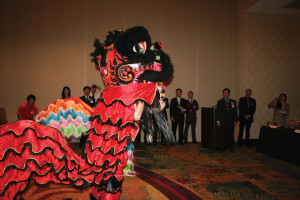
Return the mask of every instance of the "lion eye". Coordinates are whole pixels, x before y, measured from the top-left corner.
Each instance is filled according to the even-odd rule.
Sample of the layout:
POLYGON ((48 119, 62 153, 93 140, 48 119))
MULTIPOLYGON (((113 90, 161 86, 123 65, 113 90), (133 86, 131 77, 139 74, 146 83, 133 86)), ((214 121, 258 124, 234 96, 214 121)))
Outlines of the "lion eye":
POLYGON ((146 50, 146 46, 147 46, 145 41, 141 42, 133 46, 133 51, 140 54, 144 54, 146 50))

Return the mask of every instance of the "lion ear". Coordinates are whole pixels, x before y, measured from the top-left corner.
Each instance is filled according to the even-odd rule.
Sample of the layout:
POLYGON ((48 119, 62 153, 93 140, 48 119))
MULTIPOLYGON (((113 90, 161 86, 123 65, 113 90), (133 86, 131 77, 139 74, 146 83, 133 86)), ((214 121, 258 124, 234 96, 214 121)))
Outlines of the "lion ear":
POLYGON ((94 52, 93 52, 90 54, 94 61, 96 65, 106 66, 106 59, 105 61, 106 50, 104 46, 100 43, 99 39, 95 39, 94 45, 95 49, 94 52), (100 64, 99 61, 99 57, 100 59, 100 64))
POLYGON ((119 29, 118 30, 110 31, 109 31, 107 36, 106 37, 106 41, 105 39, 104 44, 106 47, 110 46, 115 43, 115 41, 118 37, 123 31, 124 30, 119 29))
POLYGON ((162 47, 162 43, 158 41, 156 43, 155 41, 154 47, 156 50, 160 50, 162 47))

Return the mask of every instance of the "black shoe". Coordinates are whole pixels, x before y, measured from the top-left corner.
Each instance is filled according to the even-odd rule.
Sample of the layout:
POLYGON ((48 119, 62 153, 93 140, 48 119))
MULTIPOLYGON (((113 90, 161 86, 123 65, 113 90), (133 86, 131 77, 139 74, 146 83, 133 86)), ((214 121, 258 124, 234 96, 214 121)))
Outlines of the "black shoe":
POLYGON ((187 144, 189 142, 186 141, 183 143, 187 144))
POLYGON ((179 144, 184 145, 184 143, 183 142, 179 142, 179 144))
POLYGON ((199 143, 197 141, 193 141, 194 145, 195 144, 199 143))

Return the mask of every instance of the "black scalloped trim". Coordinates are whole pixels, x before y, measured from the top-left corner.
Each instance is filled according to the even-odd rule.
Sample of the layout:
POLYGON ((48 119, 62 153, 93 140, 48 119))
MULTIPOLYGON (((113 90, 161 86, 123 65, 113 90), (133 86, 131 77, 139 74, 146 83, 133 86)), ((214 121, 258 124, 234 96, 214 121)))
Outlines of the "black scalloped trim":
POLYGON ((96 115, 92 117, 91 116, 91 121, 94 121, 96 119, 98 124, 104 125, 115 126, 119 128, 119 130, 121 130, 128 126, 130 126, 134 128, 135 129, 137 129, 137 126, 136 126, 134 121, 131 122, 131 121, 126 122, 123 126, 120 125, 124 124, 122 122, 122 118, 119 118, 116 123, 112 123, 110 117, 104 122, 105 121, 102 121, 100 114, 98 114, 96 115))
MULTIPOLYGON (((111 178, 105 181, 102 179, 101 183, 98 185, 97 186, 94 182, 91 184, 86 185, 82 186, 80 186, 70 183, 76 188, 84 188, 94 186, 98 187, 98 192, 103 191, 103 189, 106 193, 110 193, 115 194, 122 190, 122 184, 124 179, 123 177, 121 181, 118 181, 113 175, 111 178), (113 190, 109 187, 106 186, 110 183, 108 182, 112 182, 113 186, 113 190)), ((29 179, 24 181, 22 181, 16 182, 18 181, 13 181, 7 184, 3 191, 0 195, 0 197, 3 197, 5 192, 6 192, 10 184, 13 183, 27 182, 27 183, 24 189, 16 193, 16 194, 13 199, 16 200, 17 196, 21 194, 28 189, 29 185, 29 181, 31 180, 32 174, 30 174, 29 179)), ((56 183, 53 181, 48 181, 48 182, 44 184, 41 184, 37 183, 34 179, 35 184, 39 186, 45 186, 51 184, 49 183, 53 183, 61 185, 68 185, 66 184, 60 183, 56 183)), ((104 176, 109 173, 112 173, 110 172, 104 174, 104 176)), ((94 198, 96 199, 95 196, 94 198)))
MULTIPOLYGON (((57 172, 55 172, 54 165, 51 163, 47 163, 43 165, 46 165, 51 167, 51 168, 46 174, 40 175, 35 171, 30 172, 30 174, 27 180, 21 181, 15 181, 9 182, 5 188, 3 190, 0 195, 0 198, 5 193, 11 183, 25 182, 29 182, 30 181, 33 174, 39 177, 42 177, 47 175, 47 174, 52 172, 58 180, 63 181, 69 181, 72 185, 76 187, 83 188, 93 185, 97 186, 95 185, 93 179, 93 182, 89 182, 83 178, 78 178, 74 180, 68 178, 67 173, 77 169, 75 166, 73 169, 68 169, 66 164, 57 172), (65 179, 61 179, 60 180, 59 175, 63 169, 66 169, 65 179), (81 179, 83 183, 79 185, 76 184, 76 182, 81 181, 81 179)), ((53 154, 54 150, 54 149, 50 147, 46 147, 41 151, 38 153, 32 152, 32 144, 29 142, 24 143, 24 144, 20 153, 17 152, 13 149, 7 149, 7 150, 4 154, 3 159, 1 159, 1 161, 6 159, 8 155, 8 153, 12 152, 15 154, 21 155, 24 151, 27 146, 29 146, 30 153, 34 155, 40 155, 44 154, 46 150, 51 150, 53 154)), ((22 169, 17 168, 15 165, 8 166, 5 170, 4 174, 0 177, 1 178, 7 171, 8 170, 12 168, 15 168, 19 170, 24 171, 28 168, 28 162, 33 161, 41 170, 41 167, 35 159, 27 159, 25 163, 25 167, 22 169)), ((14 136, 19 137, 23 135, 27 129, 29 129, 33 130, 37 138, 42 139, 50 138, 51 140, 56 141, 52 138, 47 136, 43 138, 37 136, 36 131, 35 129, 29 127, 24 129, 24 130, 20 136, 16 135, 14 131, 10 130, 4 134, 2 135, 10 134, 14 134, 14 136)), ((97 174, 101 173, 104 169, 112 168, 120 162, 120 160, 117 160, 113 165, 109 167, 108 165, 109 161, 107 160, 98 168, 102 168, 101 172, 98 172, 94 171, 92 172, 97 174)), ((60 158, 55 157, 61 161, 68 163, 68 160, 65 154, 60 158)), ((80 166, 73 160, 71 160, 72 163, 78 166, 78 175, 86 175, 80 172, 80 166)), ((59 145, 61 149, 67 152, 60 144, 61 143, 54 142, 59 145)), ((15 195, 15 199, 18 194, 23 192, 26 188, 15 195)), ((54 181, 48 181, 47 183, 43 184, 39 184, 40 185, 44 185, 54 181)), ((89 174, 92 173, 91 171, 89 174)), ((92 166, 94 165, 89 165, 92 166)))
MULTIPOLYGON (((72 169, 67 169, 68 165, 64 165, 58 172, 55 172, 53 163, 47 163, 43 165, 51 166, 51 168, 46 174, 40 175, 35 171, 30 172, 30 174, 27 180, 19 181, 13 181, 9 182, 0 194, 0 197, 3 197, 5 193, 8 189, 11 184, 13 183, 28 182, 24 189, 18 192, 14 197, 14 200, 20 194, 24 192, 28 187, 29 180, 32 180, 33 175, 40 177, 46 176, 48 173, 52 172, 58 180, 63 181, 68 181, 72 185, 78 188, 84 188, 90 186, 95 186, 99 187, 99 191, 104 190, 109 193, 116 193, 121 190, 122 183, 123 179, 119 182, 113 175, 109 180, 105 181, 102 179, 101 183, 97 186, 94 181, 89 182, 83 178, 78 178, 74 180, 71 179, 67 176, 68 172, 71 172, 78 169, 75 167, 72 169), (63 169, 66 169, 65 179, 60 179, 59 175, 63 169), (82 184, 78 185, 75 183, 82 180, 82 184), (109 184, 113 184, 113 189, 109 184)), ((1 161, 6 159, 9 152, 12 152, 16 154, 21 155, 24 151, 27 146, 29 146, 30 153, 34 155, 40 155, 44 154, 46 150, 50 150, 54 153, 54 149, 50 147, 46 147, 41 151, 37 153, 32 152, 32 144, 29 142, 25 142, 22 148, 22 152, 18 153, 13 149, 9 149, 5 152, 2 160, 1 161)), ((67 152, 67 150, 63 148, 61 144, 57 142, 50 136, 40 137, 37 134, 36 129, 29 127, 25 127, 21 135, 17 135, 14 131, 10 130, 2 135, 10 134, 14 134, 15 137, 20 137, 29 129, 33 130, 36 137, 41 140, 44 140, 48 138, 54 142, 62 151, 67 152)), ((102 172, 102 171, 106 169, 113 168, 116 164, 116 170, 118 167, 118 163, 121 162, 118 158, 117 160, 113 165, 109 166, 109 160, 105 160, 102 165, 96 167, 102 168, 101 172, 92 171, 93 173, 98 174, 102 172)), ((5 170, 4 175, 6 171, 12 168, 16 168, 19 170, 25 171, 28 167, 28 162, 33 161, 40 169, 41 167, 35 159, 27 159, 25 163, 25 167, 22 169, 17 168, 15 165, 8 166, 5 170)), ((79 167, 78 174, 84 176, 89 174, 83 174, 81 170, 79 165, 73 160, 70 161, 79 167)), ((68 164, 68 160, 65 154, 60 158, 56 158, 61 161, 63 160, 68 164)), ((54 183, 53 181, 49 181, 43 184, 39 184, 33 179, 37 185, 46 185, 50 183, 54 183)), ((121 142, 126 139, 131 138, 127 135, 121 142)), ((117 155, 124 152, 126 150, 121 150, 117 155)), ((110 170, 103 175, 110 173, 114 175, 110 170)), ((86 163, 90 166, 94 166, 95 164, 86 163)), ((87 161, 86 153, 84 159, 87 161)), ((61 183, 55 183, 56 184, 61 184, 66 185, 61 183)))
MULTIPOLYGON (((31 129, 35 134, 35 135, 38 139, 43 140, 49 139, 53 141, 53 142, 57 144, 62 151, 67 152, 67 150, 62 147, 62 145, 51 137, 50 136, 40 137, 37 135, 36 131, 37 130, 31 127, 27 127, 25 128, 24 128, 22 133, 20 134, 22 135, 18 135, 12 130, 8 130, 7 132, 0 136, 0 138, 5 135, 10 134, 14 134, 16 138, 22 137, 25 132, 29 129, 31 129)), ((46 126, 45 127, 52 129, 52 127, 46 126)), ((54 129, 59 132, 57 129, 53 128, 54 129)))
POLYGON ((120 99, 116 99, 112 100, 110 104, 106 104, 106 103, 103 96, 100 97, 98 102, 100 103, 101 102, 107 107, 109 107, 116 102, 119 102, 126 107, 129 107, 136 103, 138 101, 143 101, 146 105, 150 105, 148 102, 141 98, 136 98, 131 104, 127 105, 120 99))
MULTIPOLYGON (((115 148, 112 148, 108 151, 105 153, 101 151, 101 147, 99 147, 97 148, 93 149, 95 150, 91 149, 91 152, 93 152, 97 150, 99 150, 102 154, 107 155, 109 154, 110 155, 115 157, 116 156, 127 151, 127 148, 126 148, 122 150, 116 154, 112 154, 115 153, 111 150, 115 148)), ((87 152, 85 152, 85 148, 86 148, 84 145, 84 150, 82 152, 81 158, 84 159, 85 159, 86 163, 90 166, 94 166, 96 161, 95 161, 92 163, 91 163, 88 161, 87 152)), ((98 167, 103 167, 103 166, 106 161, 109 162, 109 160, 106 160, 102 162, 104 163, 98 167)), ((89 142, 91 145, 91 141, 86 141, 89 142)), ((116 163, 118 161, 117 159, 116 163)))
MULTIPOLYGON (((47 185, 51 183, 66 185, 67 184, 61 183, 56 183, 53 181, 49 181, 43 184, 36 182, 36 180, 32 179, 33 174, 34 175, 40 177, 46 176, 48 173, 53 172, 56 178, 61 181, 69 181, 71 185, 72 185, 77 188, 85 188, 91 186, 95 186, 100 187, 98 191, 105 190, 105 192, 114 194, 121 190, 121 189, 123 178, 120 182, 113 176, 105 182, 102 178, 102 180, 100 184, 99 185, 95 184, 94 179, 91 183, 82 178, 78 178, 74 180, 73 180, 67 177, 67 171, 65 175, 67 179, 60 179, 58 175, 60 174, 63 169, 65 169, 65 166, 61 168, 62 169, 58 172, 56 174, 52 163, 48 163, 44 165, 52 166, 51 167, 51 169, 46 173, 42 175, 39 175, 36 171, 32 171, 27 179, 23 181, 13 181, 9 182, 0 194, 0 197, 3 197, 5 193, 8 189, 11 184, 13 183, 28 182, 26 186, 23 190, 18 192, 14 197, 15 200, 17 195, 22 193, 28 188, 28 184, 30 180, 34 180, 35 184, 40 185, 47 185), (111 187, 107 185, 109 184, 111 179, 112 179, 113 188, 111 188, 111 187), (75 183, 79 181, 83 182, 80 186, 75 183)), ((97 173, 96 171, 96 174, 102 173, 101 172, 106 169, 113 168, 116 164, 116 169, 117 171, 119 161, 121 160, 118 159, 112 166, 108 166, 109 161, 107 160, 101 165, 102 171, 97 173)), ((24 171, 28 168, 27 162, 30 161, 34 161, 39 168, 41 168, 38 164, 36 160, 32 159, 28 159, 27 161, 26 159, 26 164, 24 169, 17 169, 24 171)), ((114 175, 116 173, 114 172, 109 171, 105 173, 103 177, 108 176, 106 175, 110 174, 114 175)), ((5 169, 18 168, 14 166, 10 166, 5 169)), ((79 171, 80 176, 81 175, 85 175, 79 171)), ((88 175, 93 172, 89 172, 91 173, 85 174, 88 175)))
MULTIPOLYGON (((63 185, 67 185, 63 183, 56 183, 53 181, 51 181, 51 180, 43 184, 40 184, 33 179, 32 178, 33 175, 40 177, 42 177, 48 174, 50 171, 53 172, 53 167, 49 172, 41 176, 36 172, 34 171, 31 172, 28 178, 28 179, 21 181, 12 181, 8 183, 0 194, 0 197, 3 197, 6 192, 11 184, 16 183, 27 182, 27 183, 26 187, 22 190, 18 192, 17 193, 14 197, 15 200, 17 195, 22 193, 27 190, 28 186, 28 182, 29 184, 30 180, 34 180, 35 184, 40 185, 40 186, 47 185, 51 183, 59 184, 63 185)), ((94 181, 91 183, 87 182, 85 179, 79 178, 74 181, 71 179, 67 178, 67 179, 63 181, 69 181, 71 185, 72 185, 77 188, 85 188, 89 186, 96 185, 95 183, 94 185, 94 181), (83 180, 83 184, 79 185, 76 185, 75 183, 80 180, 83 180)), ((54 173, 56 177, 58 176, 56 175, 58 174, 54 173)))
MULTIPOLYGON (((126 139, 130 139, 130 136, 127 136, 123 137, 119 142, 119 136, 117 132, 111 135, 112 136, 106 139, 106 134, 107 136, 108 131, 104 131, 104 132, 99 134, 99 133, 96 132, 95 127, 91 128, 89 131, 90 133, 98 136, 102 136, 104 141, 109 141, 111 139, 115 139, 116 143, 120 144, 121 143, 126 139)), ((137 129, 137 126, 133 127, 137 129)), ((123 129, 118 129, 121 130, 123 129)))
MULTIPOLYGON (((30 153, 34 155, 41 155, 45 153, 46 149, 52 150, 52 152, 54 151, 52 148, 48 147, 44 148, 41 152, 37 153, 32 152, 32 144, 30 143, 24 143, 24 145, 21 152, 19 153, 17 152, 13 149, 7 149, 3 157, 0 161, 2 161, 6 159, 9 152, 12 152, 18 155, 21 155, 24 151, 27 145, 28 146, 29 146, 30 153)), ((27 159, 25 163, 26 163, 26 165, 24 169, 17 169, 24 171, 28 168, 27 162, 30 160, 33 160, 40 169, 41 167, 35 159, 27 159)), ((64 164, 68 163, 68 160, 65 154, 60 158, 56 157, 59 161, 63 161, 66 163, 64 164)), ((80 165, 73 160, 71 160, 72 163, 78 166, 78 170, 78 174, 83 175, 87 175, 82 173, 81 174, 80 165)), ((47 163, 48 166, 51 166, 51 170, 48 171, 50 172, 54 172, 54 165, 51 163, 47 163)), ((104 164, 106 163, 104 162, 109 162, 109 160, 105 160, 101 166, 97 166, 100 168, 106 169, 104 164)), ((14 168, 18 168, 14 165, 7 167, 7 169, 14 168)), ((77 169, 75 166, 73 169, 67 169, 67 171, 73 172, 72 171, 77 169)), ((93 165, 88 162, 86 163, 90 166, 95 166, 93 165)), ((55 172, 55 176, 61 172, 57 172, 57 174, 55 172)), ((63 169, 68 165, 64 165, 65 167, 61 168, 63 169)), ((60 180, 61 180, 58 176, 56 177, 60 180)), ((78 180, 82 179, 83 178, 79 178, 78 180)), ((99 172, 94 172, 97 173, 101 173, 99 172)), ((0 177, 1 178, 4 174, 0 177)), ((77 180, 76 178, 75 182, 77 180)), ((117 161, 116 163, 118 163, 117 161)), ((81 157, 82 159, 82 156, 81 157)), ((86 160, 87 162, 87 159, 86 160)))
MULTIPOLYGON (((67 158, 63 158, 67 155, 62 156, 62 158, 57 157, 54 153, 54 149, 48 146, 44 148, 43 149, 43 150, 37 153, 33 152, 32 150, 33 146, 32 148, 32 143, 28 142, 27 142, 23 144, 22 150, 19 154, 15 149, 9 148, 7 149, 4 154, 3 159, 0 160, 0 162, 6 159, 4 158, 7 158, 7 154, 10 152, 12 152, 18 155, 21 155, 24 151, 27 146, 29 146, 30 153, 33 155, 40 155, 44 154, 46 150, 51 150, 53 155, 59 160, 61 160, 59 161, 66 159, 67 161, 67 158)), ((73 160, 70 161, 74 163, 77 164, 74 160, 73 160)))
MULTIPOLYGON (((62 181, 66 181, 68 179, 60 179, 58 175, 58 174, 62 173, 60 172, 66 168, 65 166, 61 168, 58 172, 55 172, 54 167, 55 166, 51 163, 46 163, 41 166, 39 164, 35 159, 27 159, 25 163, 25 167, 21 169, 22 168, 19 168, 15 165, 10 165, 7 167, 5 169, 3 174, 0 178, 2 178, 8 170, 15 168, 21 171, 26 171, 28 167, 27 163, 31 161, 35 161, 34 162, 39 169, 41 169, 43 165, 44 166, 50 166, 51 168, 48 172, 42 175, 37 174, 39 173, 36 174, 40 177, 47 175, 50 172, 54 172, 55 175, 57 179, 62 181)), ((71 172, 75 169, 77 168, 72 168, 74 169, 67 169, 67 171, 71 172)), ((64 175, 67 177, 67 174, 64 175)), ((61 160, 66 160, 64 159, 63 159, 61 160)), ((35 172, 34 170, 33 172, 35 172)))
MULTIPOLYGON (((114 147, 111 147, 110 150, 109 149, 106 153, 101 150, 102 149, 102 145, 101 147, 96 147, 98 148, 91 149, 91 152, 93 152, 97 150, 101 152, 103 155, 107 155, 116 156, 122 153, 128 149, 126 148, 124 149, 115 154, 114 147)), ((86 141, 89 142, 91 144, 93 143, 90 141, 86 141)))
POLYGON ((110 104, 106 104, 104 100, 104 97, 101 96, 99 100, 99 102, 101 102, 107 107, 111 106, 113 104, 118 101, 122 103, 122 105, 126 106, 124 107, 129 107, 136 103, 138 101, 142 101, 147 105, 149 106, 152 105, 153 101, 150 105, 148 102, 141 98, 136 98, 131 104, 127 105, 121 100, 120 99, 116 99, 112 100, 110 104))

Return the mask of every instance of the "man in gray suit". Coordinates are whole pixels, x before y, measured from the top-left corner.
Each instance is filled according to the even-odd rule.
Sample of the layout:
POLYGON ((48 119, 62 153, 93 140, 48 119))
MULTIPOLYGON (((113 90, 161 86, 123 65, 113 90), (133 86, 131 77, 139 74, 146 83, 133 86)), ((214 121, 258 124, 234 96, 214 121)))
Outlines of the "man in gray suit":
POLYGON ((229 98, 230 93, 230 89, 226 88, 224 89, 223 90, 223 98, 218 101, 216 111, 216 116, 217 126, 220 127, 221 137, 221 151, 223 151, 228 147, 230 151, 230 152, 234 152, 234 129, 236 125, 238 120, 237 115, 237 108, 236 101, 229 98))

